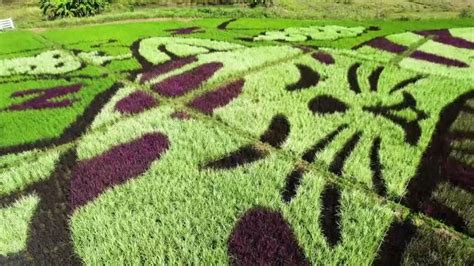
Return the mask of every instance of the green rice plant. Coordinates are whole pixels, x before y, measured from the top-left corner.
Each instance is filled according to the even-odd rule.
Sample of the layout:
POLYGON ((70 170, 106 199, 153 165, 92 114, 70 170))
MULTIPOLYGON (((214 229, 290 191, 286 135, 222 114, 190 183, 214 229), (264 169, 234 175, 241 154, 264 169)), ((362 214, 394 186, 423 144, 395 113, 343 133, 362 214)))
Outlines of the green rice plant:
POLYGON ((0 114, 0 118, 3 122, 1 131, 4 136, 0 142, 1 147, 8 147, 48 140, 57 140, 64 136, 65 132, 72 132, 71 126, 78 120, 95 97, 110 88, 114 82, 110 79, 104 78, 97 78, 97 80, 77 79, 73 79, 69 81, 59 79, 55 80, 12 82, 0 85, 4 92, 0 101, 0 105, 3 110, 0 114), (25 92, 29 95, 22 96, 25 92), (28 127, 31 130, 23 130, 28 127))

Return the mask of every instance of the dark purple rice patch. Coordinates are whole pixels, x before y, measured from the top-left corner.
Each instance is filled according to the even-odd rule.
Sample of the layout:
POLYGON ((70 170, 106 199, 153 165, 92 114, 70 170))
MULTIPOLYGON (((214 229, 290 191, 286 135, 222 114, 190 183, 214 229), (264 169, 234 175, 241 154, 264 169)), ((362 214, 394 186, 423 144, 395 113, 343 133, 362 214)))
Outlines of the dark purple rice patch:
POLYGON ((123 114, 136 114, 144 111, 156 106, 158 102, 155 98, 148 94, 144 92, 140 91, 136 91, 122 99, 117 102, 115 106, 115 109, 123 114))
POLYGON ((466 68, 470 66, 464 62, 458 60, 445 57, 421 51, 414 51, 410 56, 411 58, 416 59, 422 60, 438 64, 449 66, 457 67, 462 68, 466 68))
POLYGON ((312 112, 314 114, 332 114, 338 112, 342 113, 346 111, 348 107, 345 103, 337 99, 327 95, 322 95, 314 98, 308 103, 308 107, 312 112))
POLYGON ((142 75, 140 79, 140 83, 144 84, 143 83, 161 75, 172 71, 180 68, 184 66, 197 61, 197 57, 193 56, 189 56, 189 57, 178 58, 178 59, 173 60, 154 66, 151 67, 149 71, 142 73, 142 75))
POLYGON ((169 29, 165 31, 170 32, 174 35, 185 35, 195 33, 199 33, 204 32, 200 27, 196 27, 197 26, 193 27, 181 28, 173 29, 169 29))
POLYGON ((309 163, 313 163, 317 158, 316 159, 316 154, 325 149, 336 137, 338 135, 349 126, 347 124, 343 124, 331 132, 326 135, 321 139, 316 142, 312 147, 305 151, 305 152, 301 158, 309 163))
POLYGON ((366 44, 374 48, 376 48, 385 51, 397 54, 400 54, 404 52, 408 49, 407 47, 403 45, 397 44, 391 41, 384 37, 380 37, 369 41, 366 44))
POLYGON ((469 191, 472 191, 474 188, 474 167, 462 164, 453 159, 448 158, 446 161, 444 166, 446 174, 451 183, 452 183, 469 191))
POLYGON ((380 66, 373 71, 372 72, 368 79, 369 80, 370 88, 371 91, 378 91, 378 86, 380 77, 384 69, 384 67, 380 66))
POLYGON ((448 29, 443 29, 439 30, 428 30, 415 32, 418 34, 424 36, 434 36, 433 40, 437 42, 452 46, 459 48, 470 49, 474 49, 474 42, 469 41, 465 39, 456 37, 453 36, 448 29))
POLYGON ((280 148, 284 144, 288 137, 290 133, 290 129, 291 127, 287 117, 281 114, 278 114, 273 117, 271 122, 269 126, 262 136, 260 137, 260 141, 267 143, 276 148, 280 148))
POLYGON ((349 83, 350 86, 349 87, 350 90, 357 94, 361 93, 361 90, 358 78, 357 72, 361 65, 361 63, 355 63, 349 67, 347 74, 347 79, 349 83))
POLYGON ((205 168, 222 169, 233 169, 237 167, 255 162, 264 158, 268 155, 268 153, 258 149, 252 145, 248 145, 242 147, 237 150, 230 153, 222 158, 210 162, 206 164, 205 168))
POLYGON ((16 98, 28 96, 33 95, 38 95, 36 97, 19 104, 13 104, 6 109, 17 111, 32 109, 44 109, 69 107, 73 104, 74 100, 70 99, 66 99, 54 101, 52 99, 74 93, 78 92, 82 87, 81 83, 68 86, 62 86, 46 89, 33 89, 18 91, 14 92, 11 96, 11 98, 16 98))
POLYGON ((402 90, 411 84, 414 84, 420 80, 425 78, 425 76, 421 75, 417 75, 417 76, 404 80, 395 85, 390 91, 389 93, 391 94, 400 90, 402 90))
POLYGON ((249 210, 238 220, 233 231, 228 240, 228 253, 230 257, 230 261, 232 265, 310 265, 302 249, 299 245, 290 226, 280 213, 265 208, 257 207, 249 210))
POLYGON ((390 227, 378 252, 378 254, 373 263, 374 266, 397 265, 402 265, 403 259, 403 255, 408 245, 411 241, 416 235, 416 228, 409 219, 403 222, 395 222, 390 225, 390 227))
POLYGON ((351 136, 351 137, 344 145, 336 154, 333 159, 329 167, 329 171, 339 176, 342 176, 343 169, 347 159, 352 153, 352 152, 356 147, 360 140, 362 136, 362 132, 358 131, 351 136))
POLYGON ((320 77, 319 73, 318 73, 308 66, 301 64, 297 64, 296 66, 298 69, 300 74, 300 78, 299 79, 296 83, 288 85, 285 90, 291 91, 295 91, 299 90, 306 89, 316 86, 319 83, 320 77))
POLYGON ((421 207, 421 211, 428 216, 444 223, 449 226, 453 227, 455 229, 460 232, 467 233, 467 228, 465 220, 454 210, 446 205, 441 203, 434 200, 429 200, 422 203, 421 207))
MULTIPOLYGON (((415 51, 409 56, 412 58, 448 66, 461 67, 461 68, 470 67, 466 63, 458 60, 445 57, 434 54, 421 51, 415 51)), ((384 37, 380 37, 372 40, 366 43, 366 45, 385 51, 397 54, 400 54, 406 51, 409 48, 406 46, 397 44, 391 41, 384 37)))
POLYGON ((331 65, 335 63, 335 59, 330 54, 326 52, 323 52, 319 51, 321 52, 316 52, 312 54, 312 56, 313 58, 321 63, 328 65, 331 65))
POLYGON ((230 103, 234 99, 240 95, 245 82, 242 78, 238 80, 233 82, 226 85, 222 86, 217 89, 213 91, 208 92, 194 99, 192 102, 188 103, 188 106, 192 107, 206 114, 212 114, 215 109, 225 106, 230 103))
POLYGON ((340 209, 341 205, 340 202, 341 198, 341 194, 340 189, 332 185, 327 185, 322 194, 322 211, 320 217, 320 222, 322 231, 329 245, 332 247, 336 246, 341 240, 341 231, 340 224, 341 218, 340 209))
POLYGON ((192 90, 197 88, 205 81, 212 77, 214 73, 223 67, 223 64, 219 62, 210 62, 212 63, 207 63, 190 70, 184 73, 170 77, 158 83, 153 86, 154 90, 164 96, 171 97, 176 97, 181 96, 192 90))
POLYGON ((171 114, 171 118, 181 120, 187 120, 191 119, 191 115, 188 113, 184 111, 176 111, 171 114))
POLYGON ((380 159, 380 153, 381 139, 380 137, 376 137, 373 141, 370 153, 370 166, 372 173, 372 181, 373 187, 377 194, 381 196, 386 196, 386 186, 383 178, 383 174, 382 172, 383 166, 380 159))
POLYGON ((282 198, 285 203, 289 203, 294 197, 296 194, 304 174, 306 172, 303 168, 297 167, 292 171, 292 172, 287 175, 286 179, 286 183, 284 188, 281 193, 282 198))
POLYGON ((152 162, 160 158, 163 153, 169 148, 169 142, 167 137, 160 133, 150 133, 128 143, 122 144, 114 147, 108 151, 94 158, 82 161, 77 164, 73 171, 71 183, 71 194, 70 203, 73 210, 88 203, 90 201, 94 199, 107 189, 123 183, 130 179, 143 174, 150 166, 152 162))

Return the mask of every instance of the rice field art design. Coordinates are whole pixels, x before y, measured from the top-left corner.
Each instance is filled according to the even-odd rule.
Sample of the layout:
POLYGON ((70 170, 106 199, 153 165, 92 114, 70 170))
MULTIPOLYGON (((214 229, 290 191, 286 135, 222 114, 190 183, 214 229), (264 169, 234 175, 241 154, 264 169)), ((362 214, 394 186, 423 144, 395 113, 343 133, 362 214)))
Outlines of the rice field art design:
POLYGON ((326 36, 323 41, 347 40, 385 32, 383 26, 332 26, 310 25, 286 27, 283 31, 286 37, 298 34, 297 46, 290 39, 278 44, 255 40, 251 42, 242 40, 242 30, 253 36, 273 36, 279 25, 263 34, 242 18, 189 24, 171 22, 163 23, 124 24, 125 32, 111 32, 108 25, 45 31, 40 39, 49 41, 34 47, 31 35, 13 31, 15 38, 29 40, 29 48, 0 51, 0 192, 0 265, 184 264, 235 265, 390 265, 434 264, 470 265, 474 260, 474 227, 473 204, 474 144, 473 27, 414 30, 366 39, 348 48, 316 47, 309 29, 326 36), (80 38, 79 34, 94 30, 103 33, 80 38))
POLYGON ((345 38, 357 36, 362 34, 369 30, 377 30, 377 27, 371 27, 367 28, 361 27, 346 27, 334 25, 327 25, 325 26, 318 26, 295 28, 286 28, 280 31, 268 31, 261 34, 253 38, 253 41, 275 41, 298 42, 312 40, 335 40, 341 38, 345 38))

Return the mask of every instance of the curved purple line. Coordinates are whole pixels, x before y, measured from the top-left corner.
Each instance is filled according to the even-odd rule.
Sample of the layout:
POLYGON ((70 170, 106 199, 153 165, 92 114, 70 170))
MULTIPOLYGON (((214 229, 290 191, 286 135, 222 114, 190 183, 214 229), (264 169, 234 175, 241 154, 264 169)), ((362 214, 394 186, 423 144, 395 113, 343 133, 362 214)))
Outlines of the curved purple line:
POLYGON ((434 36, 434 41, 441 43, 459 48, 470 49, 474 49, 474 42, 469 41, 465 39, 453 36, 449 30, 447 29, 442 29, 440 30, 429 30, 414 32, 416 33, 423 36, 434 36))
POLYGON ((123 114, 136 114, 144 111, 153 107, 157 104, 157 100, 150 95, 144 92, 140 91, 136 91, 118 101, 115 106, 115 109, 123 114))
POLYGON ((192 90, 197 88, 205 81, 212 77, 214 73, 224 66, 219 62, 211 62, 199 66, 186 72, 168 78, 158 83, 153 86, 154 91, 159 93, 164 96, 171 97, 176 97, 181 96, 192 90))
POLYGON ((72 210, 84 205, 97 197, 107 189, 123 183, 130 179, 138 176, 144 173, 150 166, 152 162, 160 158, 170 146, 167 136, 160 133, 150 133, 130 142, 119 145, 100 155, 90 159, 79 162, 72 172, 70 202, 72 210))
POLYGON ((242 78, 229 84, 222 86, 215 90, 207 93, 194 99, 192 102, 188 103, 188 106, 192 107, 206 114, 212 114, 215 109, 222 107, 230 103, 234 98, 238 97, 241 92, 245 82, 242 78))
POLYGON ((140 79, 140 83, 144 84, 143 83, 152 79, 160 75, 164 74, 182 67, 189 64, 197 61, 197 57, 193 56, 188 56, 190 57, 185 57, 169 61, 166 62, 152 67, 149 71, 142 73, 142 75, 140 79))
MULTIPOLYGON (((449 58, 434 54, 421 51, 414 51, 410 56, 410 58, 426 61, 433 63, 449 66, 453 66, 463 68, 469 67, 469 65, 464 62, 454 59, 449 58)), ((366 45, 385 51, 397 54, 400 54, 408 50, 408 47, 403 45, 397 44, 391 41, 384 37, 380 37, 370 41, 366 43, 366 45)))

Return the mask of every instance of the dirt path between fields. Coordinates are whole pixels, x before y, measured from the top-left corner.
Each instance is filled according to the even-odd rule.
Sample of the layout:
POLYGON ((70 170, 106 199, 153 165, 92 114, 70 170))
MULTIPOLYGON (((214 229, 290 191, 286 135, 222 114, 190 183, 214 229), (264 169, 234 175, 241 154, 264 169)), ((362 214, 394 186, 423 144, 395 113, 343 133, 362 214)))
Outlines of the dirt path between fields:
MULTIPOLYGON (((159 17, 157 18, 146 18, 128 19, 112 21, 100 22, 85 23, 80 25, 63 26, 60 28, 74 28, 86 26, 107 25, 120 24, 131 23, 148 22, 167 21, 171 21, 171 20, 175 21, 188 22, 194 20, 195 18, 173 17, 159 17)), ((55 26, 53 25, 49 27, 38 27, 26 29, 28 30, 36 33, 40 33, 46 31, 46 30, 55 28, 60 26, 61 25, 55 26)))

